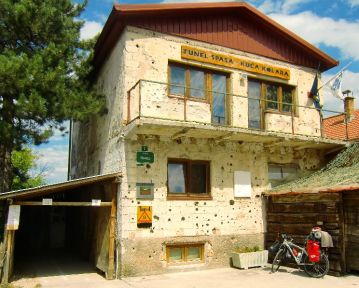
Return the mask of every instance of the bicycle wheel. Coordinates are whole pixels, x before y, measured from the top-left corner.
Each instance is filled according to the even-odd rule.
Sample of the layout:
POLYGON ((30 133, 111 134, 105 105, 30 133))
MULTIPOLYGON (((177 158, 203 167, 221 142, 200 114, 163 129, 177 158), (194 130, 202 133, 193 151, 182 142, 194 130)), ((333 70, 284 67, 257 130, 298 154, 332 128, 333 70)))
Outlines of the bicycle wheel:
POLYGON ((321 253, 319 262, 310 262, 309 259, 308 255, 305 256, 304 263, 304 269, 307 274, 311 277, 315 278, 319 278, 324 276, 328 273, 329 269, 329 262, 328 257, 325 253, 321 253))
POLYGON ((272 263, 272 267, 271 270, 273 273, 277 272, 282 263, 285 258, 285 254, 286 250, 284 248, 280 248, 275 257, 272 263))

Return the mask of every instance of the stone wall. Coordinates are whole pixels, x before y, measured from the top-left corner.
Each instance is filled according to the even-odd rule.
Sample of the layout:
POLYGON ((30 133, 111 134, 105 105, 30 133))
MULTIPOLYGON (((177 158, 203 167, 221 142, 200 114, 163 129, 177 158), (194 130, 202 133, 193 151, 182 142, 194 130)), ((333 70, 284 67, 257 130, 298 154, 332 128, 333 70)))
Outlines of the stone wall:
POLYGON ((264 233, 255 233, 257 234, 229 235, 199 235, 195 237, 176 237, 154 238, 141 238, 136 240, 128 239, 123 239, 122 246, 125 252, 121 266, 121 276, 125 276, 145 275, 174 272, 199 270, 203 269, 225 267, 230 265, 230 254, 235 247, 256 246, 263 247, 264 237, 264 233), (166 245, 171 244, 190 243, 204 243, 204 262, 197 264, 175 265, 169 265, 166 260, 166 245))
MULTIPOLYGON (((138 102, 141 96, 141 116, 184 121, 184 105, 183 100, 168 97, 168 63, 172 61, 228 73, 230 77, 229 90, 231 94, 228 98, 231 104, 230 124, 235 127, 248 128, 248 79, 258 79, 291 85, 296 88, 294 97, 296 104, 304 107, 297 107, 293 117, 293 130, 295 134, 320 136, 320 114, 313 107, 312 100, 308 98, 307 93, 311 88, 316 72, 312 69, 301 67, 251 54, 209 44, 167 35, 133 27, 127 27, 124 33, 125 43, 126 92, 138 81, 143 80, 140 87, 131 91, 130 119, 136 118, 139 114, 138 102), (286 81, 261 75, 254 74, 236 69, 224 67, 207 63, 202 63, 191 60, 181 59, 181 48, 184 44, 219 52, 223 54, 289 69, 292 78, 286 81)), ((199 102, 188 100, 186 107, 186 121, 205 123, 211 123, 211 107, 209 103, 199 102)), ((292 116, 288 115, 266 112, 265 117, 265 130, 270 131, 292 133, 292 116)), ((123 104, 127 107, 126 99, 123 104)), ((124 115, 126 121, 128 115, 124 115)))
POLYGON ((295 151, 291 149, 264 149, 262 144, 228 143, 218 144, 210 140, 198 140, 191 138, 184 138, 174 141, 163 141, 155 137, 149 137, 133 141, 125 142, 125 163, 122 167, 123 176, 121 203, 121 235, 122 275, 136 275, 186 269, 180 265, 176 268, 166 263, 165 245, 169 243, 191 243, 201 241, 205 243, 205 263, 190 266, 198 269, 228 265, 229 254, 237 245, 252 246, 258 245, 263 247, 263 236, 266 231, 265 214, 265 208, 261 194, 268 186, 268 162, 283 163, 296 163, 304 170, 314 169, 320 166, 320 153, 310 150, 295 151), (194 160, 205 160, 210 161, 210 180, 212 200, 167 200, 167 162, 168 158, 182 158, 194 160), (234 173, 238 170, 251 171, 252 195, 248 198, 235 198, 233 193, 234 181, 234 173), (151 206, 153 210, 153 223, 151 228, 137 228, 137 209, 138 205, 151 206), (136 151, 140 151, 142 145, 146 145, 150 151, 154 152, 155 161, 152 165, 136 166, 136 151), (136 183, 154 183, 154 200, 144 200, 136 199, 136 183))
MULTIPOLYGON (((221 70, 223 68, 209 64, 204 65, 179 58, 182 44, 205 48, 290 69, 292 78, 287 84, 297 86, 296 100, 299 105, 313 106, 306 93, 310 90, 315 72, 310 69, 295 66, 254 55, 217 46, 179 38, 132 27, 126 27, 121 37, 99 73, 97 81, 98 90, 106 95, 108 114, 101 117, 95 117, 87 122, 74 124, 71 169, 71 177, 75 178, 117 171, 122 171, 123 181, 118 193, 117 236, 117 247, 119 251, 119 274, 128 276, 186 269, 186 266, 177 267, 169 266, 165 260, 165 244, 202 241, 205 245, 205 263, 187 266, 187 270, 228 265, 228 257, 234 246, 241 245, 264 245, 263 236, 266 231, 265 210, 261 194, 268 186, 268 163, 297 163, 302 171, 320 168, 322 156, 318 151, 305 149, 296 151, 290 148, 274 147, 266 150, 261 143, 249 143, 229 142, 217 143, 209 139, 180 138, 176 140, 163 139, 157 135, 135 136, 130 140, 123 137, 126 122, 135 118, 139 112, 139 94, 142 99, 141 112, 146 116, 179 120, 183 120, 183 104, 182 100, 168 98, 166 90, 168 61, 178 61, 221 70), (212 200, 192 201, 167 201, 167 158, 181 158, 210 161, 210 178, 212 200), (233 173, 238 170, 251 171, 252 193, 251 198, 235 198, 233 191, 233 173), (153 206, 153 224, 151 228, 137 228, 137 219, 136 210, 139 205, 153 206), (136 186, 138 182, 154 182, 154 200, 136 200, 136 186), (147 145, 155 154, 155 161, 152 165, 136 166, 136 151, 140 151, 141 145, 147 145), (136 86, 131 93, 131 105, 130 116, 127 112, 127 91, 141 79, 155 81, 136 86)), ((231 93, 238 95, 232 98, 233 107, 232 124, 237 127, 248 127, 247 78, 238 70, 226 68, 222 70, 231 73, 231 93)), ((314 110, 298 108, 294 120, 295 134, 320 135, 318 113, 314 110)), ((205 123, 210 121, 209 103, 189 102, 187 108, 188 121, 205 123)), ((267 129, 291 133, 292 126, 290 116, 275 114, 266 114, 267 129)), ((244 73, 249 77, 267 79, 266 77, 244 73)))
MULTIPOLYGON (((128 119, 127 91, 140 79, 154 81, 158 83, 144 82, 131 91, 131 119, 135 118, 138 114, 139 95, 141 94, 141 112, 143 116, 180 120, 183 120, 184 108, 182 100, 168 98, 166 90, 168 61, 179 61, 196 65, 207 68, 211 68, 231 73, 231 93, 241 97, 232 96, 232 125, 236 127, 248 127, 247 82, 241 71, 208 64, 203 65, 189 60, 182 60, 180 50, 182 44, 190 45, 214 50, 220 52, 290 69, 291 73, 291 80, 287 83, 297 87, 296 94, 296 100, 299 105, 311 107, 312 103, 307 94, 311 87, 315 71, 305 68, 226 48, 149 31, 133 27, 127 27, 98 74, 97 83, 98 91, 105 95, 108 109, 107 115, 94 117, 83 123, 74 123, 72 139, 71 177, 76 178, 121 170, 121 134, 128 119)), ((297 134, 320 136, 320 127, 319 116, 316 110, 310 109, 298 108, 294 118, 294 131, 297 134)), ((187 121, 206 123, 210 122, 210 105, 206 103, 187 101, 187 121)), ((292 133, 291 116, 265 113, 266 130, 292 133)), ((248 77, 268 79, 264 76, 253 75, 245 73, 248 77)), ((276 80, 280 83, 284 81, 276 80)))

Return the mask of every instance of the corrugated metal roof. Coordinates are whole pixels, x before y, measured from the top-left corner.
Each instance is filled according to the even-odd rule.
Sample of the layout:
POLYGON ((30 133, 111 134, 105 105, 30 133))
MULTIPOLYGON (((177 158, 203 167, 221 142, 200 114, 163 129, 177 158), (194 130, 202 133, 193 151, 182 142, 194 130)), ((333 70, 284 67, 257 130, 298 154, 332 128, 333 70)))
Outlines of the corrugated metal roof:
POLYGON ((354 143, 337 155, 337 157, 330 162, 322 169, 310 175, 279 186, 263 193, 264 195, 268 196, 273 195, 294 194, 335 192, 337 193, 347 191, 359 190, 359 143, 354 143))
POLYGON ((346 124, 345 119, 345 115, 342 114, 330 117, 323 120, 323 128, 325 137, 334 139, 345 140, 347 136, 346 128, 348 130, 348 140, 359 140, 359 110, 354 110, 354 116, 352 120, 346 124))
POLYGON ((118 177, 122 177, 122 174, 118 172, 114 173, 99 175, 76 179, 64 182, 59 183, 40 186, 38 187, 19 190, 7 192, 0 195, 0 200, 14 199, 26 196, 34 196, 42 194, 51 193, 61 192, 89 185, 104 182, 115 181, 118 177))

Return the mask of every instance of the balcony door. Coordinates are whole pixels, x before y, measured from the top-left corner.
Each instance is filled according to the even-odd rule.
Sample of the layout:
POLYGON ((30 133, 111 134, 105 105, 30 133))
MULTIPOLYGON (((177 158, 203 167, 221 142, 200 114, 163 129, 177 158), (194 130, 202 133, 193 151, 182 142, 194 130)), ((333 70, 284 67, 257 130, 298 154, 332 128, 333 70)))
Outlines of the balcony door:
POLYGON ((262 113, 261 108, 261 83, 259 82, 249 80, 248 83, 248 128, 255 129, 261 129, 261 118, 262 113))
POLYGON ((215 124, 223 125, 227 124, 227 120, 226 117, 227 113, 226 109, 227 103, 227 79, 226 75, 213 73, 212 76, 212 104, 211 102, 212 110, 212 123, 215 124))

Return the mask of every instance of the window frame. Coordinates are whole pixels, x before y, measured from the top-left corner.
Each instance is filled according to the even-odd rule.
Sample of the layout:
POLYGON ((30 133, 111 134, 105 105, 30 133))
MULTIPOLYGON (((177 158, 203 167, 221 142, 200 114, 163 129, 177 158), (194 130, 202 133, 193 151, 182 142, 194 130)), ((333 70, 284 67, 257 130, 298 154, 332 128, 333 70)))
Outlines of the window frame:
POLYGON ((170 244, 166 245, 166 260, 169 265, 188 264, 203 263, 205 258, 204 257, 204 243, 188 243, 184 244, 170 244), (183 255, 180 261, 170 261, 170 249, 172 248, 178 248, 182 249, 182 255, 183 255), (200 259, 198 260, 189 260, 187 259, 188 255, 188 248, 192 248, 193 247, 198 247, 200 250, 200 259))
POLYGON ((197 66, 188 65, 174 62, 169 62, 168 65, 168 96, 174 98, 184 98, 188 99, 192 101, 196 101, 201 102, 210 103, 210 98, 211 98, 209 86, 211 82, 211 73, 209 69, 197 67, 197 66), (184 87, 184 95, 180 95, 174 94, 171 93, 171 68, 172 66, 181 68, 185 69, 185 83, 183 89, 184 87), (190 82, 191 80, 190 75, 190 71, 191 69, 195 69, 204 73, 204 98, 202 98, 190 96, 191 87, 190 82))
POLYGON ((167 163, 167 199, 170 200, 212 200, 210 181, 210 176, 211 162, 206 160, 196 160, 177 158, 168 158, 167 163), (176 193, 170 192, 169 187, 169 172, 168 165, 171 164, 184 164, 186 168, 184 178, 185 176, 185 193, 176 193), (190 191, 189 192, 191 180, 191 164, 206 164, 206 177, 205 181, 206 187, 206 193, 194 193, 190 191))
POLYGON ((297 87, 280 82, 269 81, 256 78, 248 78, 248 82, 249 81, 260 83, 260 99, 262 103, 261 107, 264 112, 273 113, 288 114, 286 115, 296 114, 296 91, 297 87), (278 108, 276 109, 268 107, 267 88, 270 84, 277 87, 277 102, 278 108), (291 91, 292 100, 292 103, 283 102, 283 90, 288 89, 291 91), (290 111, 283 111, 283 106, 290 105, 290 111))
POLYGON ((296 175, 299 176, 300 170, 299 165, 295 163, 282 164, 274 163, 268 163, 268 183, 272 184, 271 185, 275 184, 273 187, 293 181, 293 178, 292 180, 284 181, 286 179, 282 177, 284 173, 283 168, 295 168, 296 170, 296 175), (280 168, 281 170, 281 179, 271 179, 270 176, 270 171, 269 171, 271 166, 274 167, 280 168), (271 183, 274 182, 273 184, 271 183))
POLYGON ((230 78, 231 72, 219 70, 203 67, 198 67, 198 66, 185 63, 181 63, 173 61, 169 61, 168 64, 168 81, 167 79, 168 87, 168 96, 175 98, 185 98, 190 100, 202 102, 211 103, 212 95, 212 88, 211 90, 212 82, 212 75, 217 74, 225 76, 227 81, 226 86, 226 93, 229 94, 230 82, 230 78), (204 86, 205 97, 203 98, 194 97, 190 96, 190 70, 193 69, 204 72, 205 75, 204 80, 204 86), (181 95, 171 94, 171 66, 173 66, 185 69, 185 92, 183 96, 181 95))

